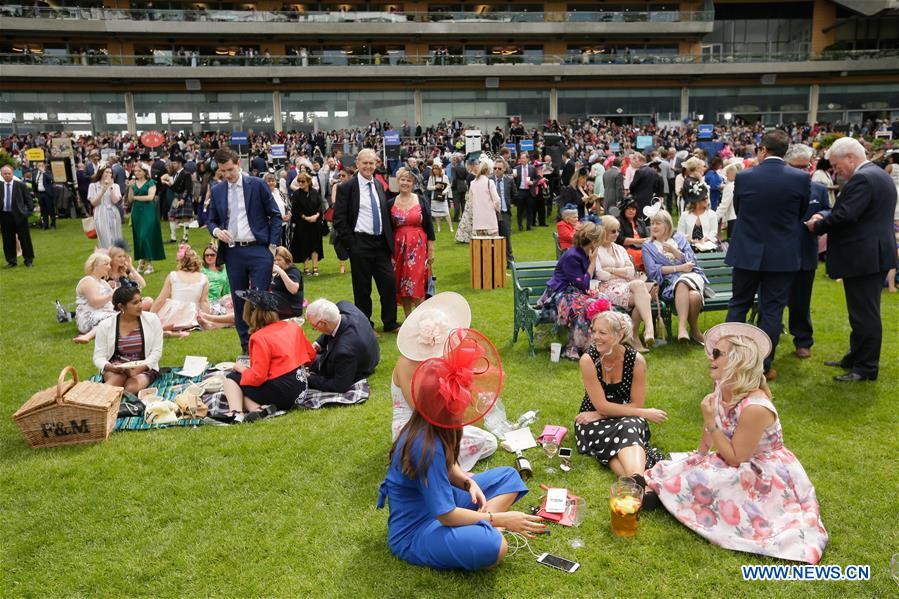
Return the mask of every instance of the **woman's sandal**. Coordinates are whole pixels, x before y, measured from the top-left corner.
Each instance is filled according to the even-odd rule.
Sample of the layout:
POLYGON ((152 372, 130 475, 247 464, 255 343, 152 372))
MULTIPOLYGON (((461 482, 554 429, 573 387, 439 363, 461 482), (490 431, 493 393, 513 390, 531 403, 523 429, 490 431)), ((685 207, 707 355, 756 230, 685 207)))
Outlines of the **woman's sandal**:
POLYGON ((243 419, 243 422, 249 423, 272 416, 277 410, 276 406, 274 404, 262 407, 258 410, 253 411, 246 414, 243 419))
POLYGON ((310 276, 311 274, 311 272, 309 268, 304 266, 303 273, 306 276, 310 276))
POLYGON ((319 271, 317 267, 314 267, 312 271, 312 275, 315 276, 319 276, 319 271))

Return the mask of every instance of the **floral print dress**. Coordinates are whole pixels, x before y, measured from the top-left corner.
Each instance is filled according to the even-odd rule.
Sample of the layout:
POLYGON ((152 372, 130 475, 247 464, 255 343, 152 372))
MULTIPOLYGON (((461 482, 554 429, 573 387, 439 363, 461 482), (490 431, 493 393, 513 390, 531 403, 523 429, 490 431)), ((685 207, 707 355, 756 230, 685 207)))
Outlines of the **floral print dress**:
POLYGON ((813 564, 818 563, 829 538, 822 521, 814 487, 796 456, 784 446, 781 426, 774 404, 761 392, 749 395, 731 409, 721 404, 719 391, 716 423, 725 435, 732 438, 743 410, 750 405, 761 405, 775 414, 775 422, 765 430, 753 456, 735 468, 730 466, 716 453, 703 454, 696 452, 681 460, 661 462, 646 472, 647 485, 656 492, 668 511, 684 524, 711 542, 724 548, 813 564))
POLYGON ((428 255, 428 242, 427 235, 423 227, 423 217, 421 205, 416 203, 407 212, 394 205, 391 211, 391 215, 394 231, 394 265, 397 296, 397 301, 407 298, 421 299, 425 297, 430 274, 426 262, 428 255))

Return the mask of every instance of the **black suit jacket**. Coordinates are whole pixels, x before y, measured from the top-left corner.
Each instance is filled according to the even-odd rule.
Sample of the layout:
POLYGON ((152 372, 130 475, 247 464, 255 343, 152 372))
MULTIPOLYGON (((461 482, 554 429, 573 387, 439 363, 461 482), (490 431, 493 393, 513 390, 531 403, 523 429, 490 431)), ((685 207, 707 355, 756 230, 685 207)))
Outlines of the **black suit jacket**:
POLYGON ((454 201, 459 202, 464 200, 464 195, 467 191, 468 187, 467 181, 468 173, 464 166, 460 162, 460 164, 452 166, 453 175, 452 188, 454 201))
POLYGON ((193 186, 190 173, 189 173, 186 168, 180 171, 173 180, 172 189, 175 199, 189 201, 192 199, 193 186))
POLYGON ((575 170, 575 164, 573 160, 570 159, 562 165, 561 172, 561 183, 563 187, 570 185, 571 179, 573 177, 575 170))
MULTIPOLYGON (((49 171, 44 171, 43 177, 44 193, 52 193, 53 180, 49 171)), ((38 179, 41 173, 38 169, 32 172, 32 189, 35 194, 39 193, 38 179)))
MULTIPOLYGON (((11 191, 11 211, 14 218, 18 223, 27 219, 30 214, 34 211, 34 200, 32 195, 26 184, 20 181, 13 180, 11 191)), ((2 210, 5 201, 6 185, 6 181, 0 178, 0 210, 2 210)))
POLYGON ((830 214, 815 224, 814 230, 816 234, 828 233, 826 265, 828 275, 834 278, 847 278, 883 272, 896 267, 897 262, 893 224, 893 220, 897 199, 897 190, 890 177, 884 170, 870 162, 861 166, 843 187, 830 214))
MULTIPOLYGON (((513 178, 509 175, 503 175, 502 179, 503 197, 506 209, 504 213, 510 213, 513 201, 513 194, 512 192, 515 184, 513 178)), ((499 186, 498 181, 495 175, 491 175, 490 178, 497 187, 497 191, 499 191, 499 186)), ((501 201, 501 208, 503 204, 501 201)))
POLYGON ((316 340, 321 349, 312 364, 308 378, 308 388, 331 392, 343 393, 349 390, 354 383, 372 374, 378 365, 380 358, 380 351, 377 339, 369 321, 361 311, 348 301, 339 301, 337 305, 342 319, 334 336, 322 335, 316 340))
MULTIPOLYGON (((336 194, 333 215, 333 224, 338 233, 338 239, 350 252, 354 249, 356 242, 355 228, 358 220, 360 199, 359 184, 359 174, 354 176, 338 186, 336 194)), ((379 197, 382 231, 391 254, 394 250, 394 236, 389 213, 389 208, 382 185, 375 180, 374 187, 379 197)))
POLYGON ((652 204, 652 198, 656 195, 663 195, 664 187, 664 183, 660 174, 651 167, 647 166, 643 166, 635 172, 629 188, 631 197, 638 203, 638 214, 642 214, 642 209, 652 204))

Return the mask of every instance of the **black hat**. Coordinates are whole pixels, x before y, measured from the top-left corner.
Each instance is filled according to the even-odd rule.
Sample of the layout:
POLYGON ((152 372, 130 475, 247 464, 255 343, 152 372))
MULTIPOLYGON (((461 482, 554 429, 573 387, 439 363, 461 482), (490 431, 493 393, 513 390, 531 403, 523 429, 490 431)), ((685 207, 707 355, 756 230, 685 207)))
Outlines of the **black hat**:
POLYGON ((278 302, 276 296, 270 292, 257 289, 249 289, 247 290, 240 290, 236 291, 236 295, 242 299, 264 310, 271 311, 277 311, 278 307, 278 302))
POLYGON ((685 177, 682 193, 684 199, 687 204, 696 203, 704 199, 708 198, 710 189, 708 184, 704 180, 693 177, 685 177))

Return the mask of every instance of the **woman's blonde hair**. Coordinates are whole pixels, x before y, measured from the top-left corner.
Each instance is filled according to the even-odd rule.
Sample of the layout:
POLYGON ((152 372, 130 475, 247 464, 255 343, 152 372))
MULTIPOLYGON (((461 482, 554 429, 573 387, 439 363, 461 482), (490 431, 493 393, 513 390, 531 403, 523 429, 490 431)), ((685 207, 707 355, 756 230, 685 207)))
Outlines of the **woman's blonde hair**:
POLYGON ((108 255, 111 261, 119 256, 123 255, 127 255, 127 252, 121 247, 115 245, 110 247, 108 251, 108 255))
POLYGON ((603 229, 591 222, 587 221, 580 225, 575 232, 572 239, 573 245, 579 248, 583 248, 593 243, 599 242, 603 234, 603 229))
POLYGON ((179 270, 187 272, 200 272, 202 266, 202 262, 198 254, 191 248, 187 248, 179 260, 179 270))
POLYGON ((294 261, 293 256, 289 249, 283 246, 277 246, 275 253, 276 257, 280 257, 284 259, 288 264, 293 264, 294 261))
POLYGON ((491 165, 487 160, 482 160, 478 165, 476 174, 476 178, 480 178, 480 177, 489 175, 491 171, 491 165))
POLYGON ((674 229, 673 221, 670 214, 664 210, 660 210, 650 218, 650 223, 659 223, 664 225, 667 230, 666 235, 666 239, 672 236, 674 229))
POLYGON ((695 156, 694 156, 683 162, 681 166, 685 174, 688 172, 693 172, 700 168, 706 167, 705 161, 695 156))
POLYGON ((592 322, 602 319, 606 321, 609 327, 611 332, 619 337, 618 344, 629 344, 632 338, 633 332, 633 320, 626 314, 612 310, 597 313, 592 322))
POLYGON ((250 334, 269 325, 279 321, 280 317, 276 311, 265 310, 249 302, 245 302, 243 310, 243 320, 247 323, 250 334))
MULTIPOLYGON (((600 220, 600 225, 603 231, 603 239, 607 241, 612 231, 616 228, 620 228, 620 223, 616 217, 609 215, 603 215, 600 220)), ((612 239, 613 244, 615 239, 612 239)), ((616 233, 616 237, 617 239, 617 231, 616 233)))
POLYGON ((732 174, 735 174, 742 171, 744 167, 743 166, 742 162, 730 162, 725 166, 724 170, 725 176, 732 174))
POLYGON ((400 167, 396 172, 395 177, 398 183, 402 178, 407 178, 411 180, 414 185, 415 179, 412 173, 409 169, 405 167, 400 167))
POLYGON ((95 252, 90 255, 86 261, 84 265, 84 271, 86 275, 90 275, 95 268, 98 261, 102 261, 111 262, 111 259, 109 255, 105 253, 95 252))
POLYGON ((737 336, 722 337, 730 343, 727 353, 728 361, 722 372, 721 384, 727 384, 731 392, 731 400, 723 405, 730 408, 736 405, 749 394, 758 389, 762 389, 770 399, 771 393, 764 376, 764 358, 756 343, 746 336, 737 335, 737 336))

